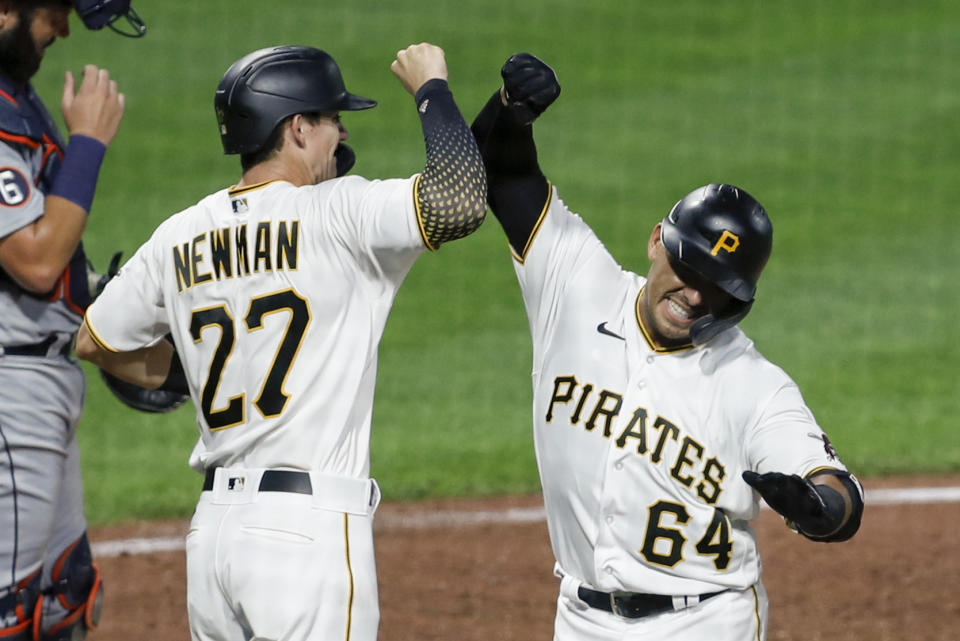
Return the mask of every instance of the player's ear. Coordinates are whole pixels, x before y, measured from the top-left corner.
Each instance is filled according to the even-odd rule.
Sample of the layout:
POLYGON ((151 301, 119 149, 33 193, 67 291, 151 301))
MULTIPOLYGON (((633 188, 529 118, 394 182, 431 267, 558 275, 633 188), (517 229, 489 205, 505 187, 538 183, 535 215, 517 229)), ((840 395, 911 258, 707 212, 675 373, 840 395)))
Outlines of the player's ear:
POLYGON ((656 249, 659 244, 661 244, 661 223, 658 223, 653 229, 648 240, 648 259, 652 261, 654 258, 656 249))
POLYGON ((297 146, 302 148, 305 144, 304 124, 306 124, 302 114, 296 114, 288 119, 287 124, 288 131, 297 145, 297 146))

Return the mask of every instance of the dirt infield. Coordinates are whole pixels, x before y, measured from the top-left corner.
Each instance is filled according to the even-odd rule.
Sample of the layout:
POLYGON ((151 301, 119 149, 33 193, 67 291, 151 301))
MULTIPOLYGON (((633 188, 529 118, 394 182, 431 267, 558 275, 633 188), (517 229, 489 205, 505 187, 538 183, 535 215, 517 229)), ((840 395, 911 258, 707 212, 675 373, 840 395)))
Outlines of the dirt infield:
MULTIPOLYGON (((869 502, 859 534, 847 544, 817 545, 787 531, 775 514, 766 509, 756 524, 771 602, 769 641, 946 641, 960 638, 960 549, 954 536, 960 525, 960 503, 905 505, 869 505, 870 491, 879 488, 960 486, 960 477, 892 479, 865 482, 869 502)), ((445 511, 489 511, 543 506, 539 496, 476 500, 449 500, 412 504, 385 504, 379 509, 376 536, 382 614, 380 636, 381 641, 432 640, 470 641, 550 639, 557 587, 544 521, 443 524, 413 527, 408 524, 419 515, 445 511)), ((91 641, 183 641, 189 637, 185 611, 184 555, 182 551, 99 558, 106 584, 106 608, 100 629, 90 636, 91 641)), ((141 523, 90 532, 94 542, 133 537, 179 536, 185 533, 186 523, 141 523)))

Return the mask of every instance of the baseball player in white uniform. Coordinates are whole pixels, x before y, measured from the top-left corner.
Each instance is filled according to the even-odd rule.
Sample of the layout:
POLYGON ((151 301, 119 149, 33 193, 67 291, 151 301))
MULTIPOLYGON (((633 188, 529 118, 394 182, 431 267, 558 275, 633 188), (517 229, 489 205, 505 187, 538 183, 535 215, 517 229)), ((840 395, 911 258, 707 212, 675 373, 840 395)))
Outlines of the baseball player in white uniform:
POLYGON ((426 141, 426 167, 408 179, 373 180, 343 175, 354 160, 339 112, 371 108, 377 103, 347 92, 335 60, 317 48, 287 46, 255 51, 236 62, 222 78, 214 101, 226 153, 240 153, 244 172, 240 184, 217 192, 165 221, 114 278, 88 312, 77 341, 77 353, 124 379, 152 388, 176 389, 186 383, 196 408, 200 437, 189 463, 206 477, 187 539, 188 605, 193 640, 312 639, 375 640, 379 614, 371 523, 381 495, 369 469, 369 443, 378 346, 395 294, 418 255, 473 232, 485 217, 486 182, 480 152, 449 91, 443 50, 425 42, 399 51, 391 69, 414 97, 426 141))
POLYGON ((736 324, 747 314, 771 247, 772 228, 764 208, 746 192, 732 185, 712 184, 691 191, 653 230, 646 244, 651 267, 646 277, 623 270, 580 216, 571 212, 539 169, 531 122, 560 94, 554 70, 528 53, 511 57, 501 70, 504 82, 475 120, 473 129, 488 169, 490 206, 507 234, 533 337, 534 440, 560 590, 554 636, 561 641, 595 639, 760 640, 766 637, 767 600, 761 581, 761 563, 750 521, 757 517, 760 494, 799 532, 816 541, 845 541, 857 531, 863 506, 861 487, 845 468, 787 373, 765 359, 736 324))

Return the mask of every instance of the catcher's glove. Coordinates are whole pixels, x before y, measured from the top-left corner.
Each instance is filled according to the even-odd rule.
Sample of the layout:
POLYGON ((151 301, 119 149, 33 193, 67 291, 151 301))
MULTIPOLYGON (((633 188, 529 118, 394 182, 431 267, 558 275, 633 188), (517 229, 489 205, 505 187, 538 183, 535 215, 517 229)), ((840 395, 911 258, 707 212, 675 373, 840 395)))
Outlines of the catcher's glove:
POLYGON ((543 61, 529 53, 517 53, 510 57, 502 67, 501 74, 503 81, 503 97, 506 103, 514 112, 523 124, 531 124, 559 96, 561 88, 554 70, 543 61))
POLYGON ((108 389, 124 404, 136 410, 153 413, 165 413, 180 408, 190 396, 171 391, 148 389, 120 379, 100 368, 101 376, 108 389))

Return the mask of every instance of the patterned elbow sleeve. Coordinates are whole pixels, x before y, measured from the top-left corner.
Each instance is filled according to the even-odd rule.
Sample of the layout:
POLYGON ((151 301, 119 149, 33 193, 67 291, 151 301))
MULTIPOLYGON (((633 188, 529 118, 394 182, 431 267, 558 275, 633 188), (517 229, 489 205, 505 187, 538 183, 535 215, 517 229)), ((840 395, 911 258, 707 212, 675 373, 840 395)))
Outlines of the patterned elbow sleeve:
POLYGON ((486 174, 482 159, 473 135, 456 106, 446 81, 435 79, 427 82, 417 93, 416 101, 426 142, 426 166, 416 182, 414 195, 419 222, 425 244, 433 251, 443 243, 463 237, 475 231, 483 221, 486 213, 486 174))

